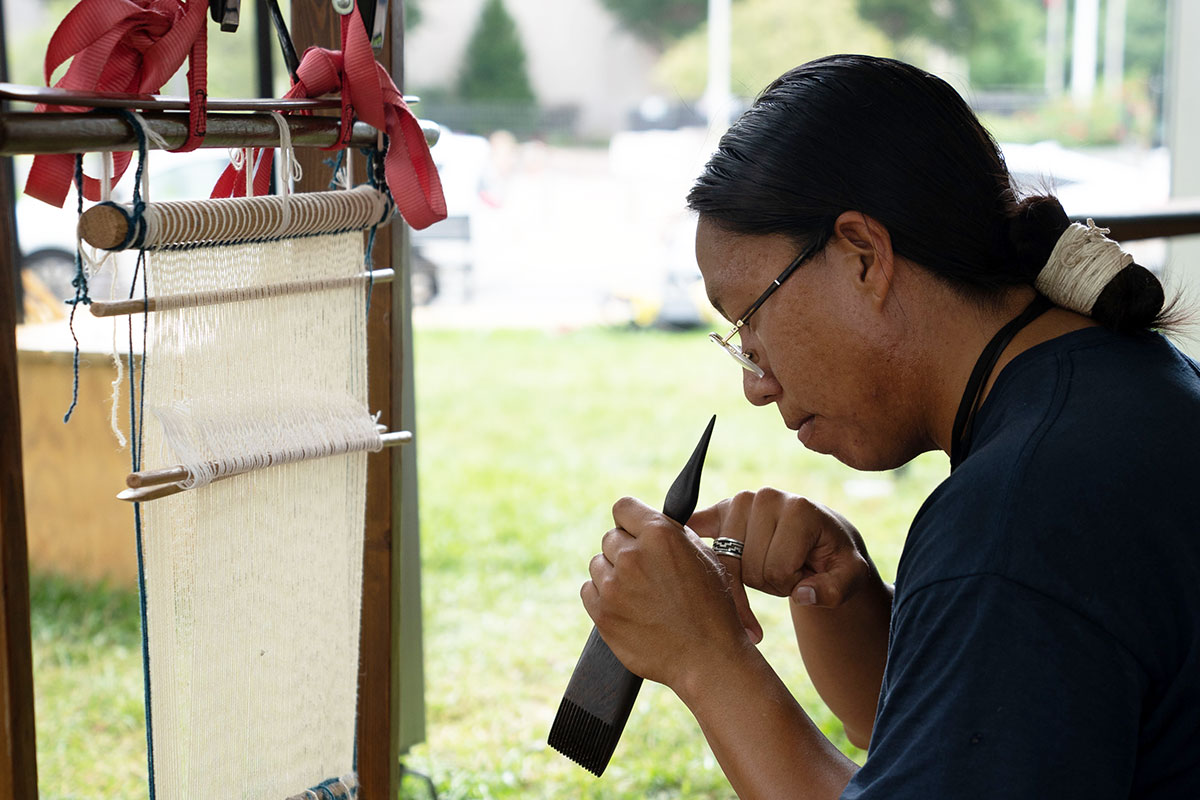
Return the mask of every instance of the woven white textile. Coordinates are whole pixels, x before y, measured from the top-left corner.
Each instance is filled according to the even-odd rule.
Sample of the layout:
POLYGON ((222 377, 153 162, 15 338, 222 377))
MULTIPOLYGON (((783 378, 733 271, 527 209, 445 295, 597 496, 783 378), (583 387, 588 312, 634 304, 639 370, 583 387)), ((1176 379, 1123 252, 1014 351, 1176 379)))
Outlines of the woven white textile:
MULTIPOLYGON (((367 407, 365 281, 333 288, 246 301, 172 309, 148 315, 143 469, 188 464, 199 487, 142 505, 142 553, 147 626, 154 796, 159 800, 223 797, 280 800, 354 769, 357 674, 367 449, 379 449, 378 434, 367 407), (305 456, 339 454, 303 460, 277 457, 282 453, 305 456), (241 473, 241 467, 264 467, 263 454, 277 465, 241 473)), ((362 232, 146 254, 150 296, 354 276, 364 272, 362 232)))

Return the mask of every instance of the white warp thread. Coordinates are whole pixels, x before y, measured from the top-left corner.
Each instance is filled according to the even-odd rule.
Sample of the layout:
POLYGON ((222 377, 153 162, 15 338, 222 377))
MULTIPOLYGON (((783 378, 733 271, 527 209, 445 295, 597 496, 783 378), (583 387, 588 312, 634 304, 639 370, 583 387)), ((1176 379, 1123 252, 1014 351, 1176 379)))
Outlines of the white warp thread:
POLYGON ((1123 251, 1118 243, 1108 238, 1109 229, 1097 227, 1090 217, 1086 224, 1072 223, 1060 237, 1044 267, 1036 278, 1035 285, 1038 290, 1057 305, 1086 315, 1090 314, 1099 295, 1116 274, 1133 262, 1133 256, 1123 251))
POLYGON ((283 282, 336 280, 337 288, 224 304, 173 309, 149 314, 146 374, 145 470, 187 464, 198 483, 224 478, 141 506, 155 796, 161 800, 190 800, 198 797, 287 798, 354 770, 366 452, 344 452, 350 441, 377 447, 378 437, 366 400, 365 281, 340 282, 365 270, 361 232, 146 254, 150 294, 246 289, 283 282), (243 466, 262 466, 264 452, 341 453, 237 474, 243 466))

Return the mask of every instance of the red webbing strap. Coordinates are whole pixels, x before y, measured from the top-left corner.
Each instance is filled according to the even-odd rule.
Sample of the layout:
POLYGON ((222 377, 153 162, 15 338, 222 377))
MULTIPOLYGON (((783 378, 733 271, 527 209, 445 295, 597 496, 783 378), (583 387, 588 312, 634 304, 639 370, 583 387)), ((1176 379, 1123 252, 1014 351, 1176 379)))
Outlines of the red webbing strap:
MULTIPOLYGON (((128 93, 156 93, 189 57, 188 83, 191 96, 188 139, 180 150, 196 148, 204 135, 206 107, 206 1, 198 0, 81 0, 65 17, 48 44, 44 67, 45 79, 48 85, 54 71, 69 59, 71 63, 55 86, 75 90, 128 93)), ((25 193, 61 208, 73 179, 75 156, 70 154, 36 155, 25 186, 25 193)), ((122 176, 131 159, 130 152, 114 153, 114 182, 122 176)), ((91 200, 100 199, 100 181, 85 175, 84 196, 91 200)), ((38 105, 37 111, 85 111, 80 107, 38 105)))
MULTIPOLYGON (((337 148, 348 144, 355 112, 359 118, 388 135, 389 145, 385 160, 385 178, 398 209, 410 226, 421 229, 445 218, 447 211, 439 177, 419 122, 409 109, 387 71, 376 61, 359 14, 356 8, 341 20, 342 52, 313 47, 305 52, 297 71, 298 81, 284 97, 315 97, 340 91, 342 99, 341 131, 337 148)), ((244 192, 244 173, 230 166, 217 182, 212 197, 241 196, 244 192)), ((260 158, 253 185, 255 194, 266 194, 274 152, 268 149, 260 158)))

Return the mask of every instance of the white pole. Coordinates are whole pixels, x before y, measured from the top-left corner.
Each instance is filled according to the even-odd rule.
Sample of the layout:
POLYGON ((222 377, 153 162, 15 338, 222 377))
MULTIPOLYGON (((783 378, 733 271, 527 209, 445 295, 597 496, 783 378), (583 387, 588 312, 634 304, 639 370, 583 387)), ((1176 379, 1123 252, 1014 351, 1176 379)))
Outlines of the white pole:
POLYGON ((731 0, 708 0, 708 70, 705 106, 710 131, 721 133, 729 125, 732 107, 731 94, 731 41, 732 35, 731 12, 731 0))
POLYGON ((1090 106, 1095 89, 1097 60, 1097 44, 1099 29, 1099 0, 1075 0, 1075 18, 1071 76, 1071 96, 1076 105, 1082 107, 1090 106))
POLYGON ((1105 16, 1104 93, 1111 99, 1120 99, 1124 75, 1124 58, 1126 15, 1126 0, 1107 0, 1105 16))
MULTIPOLYGON (((1167 41, 1167 55, 1164 106, 1166 143, 1171 154, 1171 197, 1200 197, 1200 82, 1195 79, 1200 73, 1200 50, 1194 44, 1200 37, 1200 4, 1192 0, 1170 0, 1168 4, 1167 41)), ((1200 236, 1169 238, 1168 256, 1165 270, 1168 292, 1181 293, 1186 307, 1200 294, 1200 236)), ((1173 338, 1189 355, 1200 358, 1200 332, 1196 328, 1182 327, 1180 333, 1173 338)))
POLYGON ((1058 97, 1063 93, 1065 86, 1065 63, 1067 28, 1067 0, 1047 0, 1046 6, 1047 10, 1045 78, 1045 92, 1050 97, 1058 97))

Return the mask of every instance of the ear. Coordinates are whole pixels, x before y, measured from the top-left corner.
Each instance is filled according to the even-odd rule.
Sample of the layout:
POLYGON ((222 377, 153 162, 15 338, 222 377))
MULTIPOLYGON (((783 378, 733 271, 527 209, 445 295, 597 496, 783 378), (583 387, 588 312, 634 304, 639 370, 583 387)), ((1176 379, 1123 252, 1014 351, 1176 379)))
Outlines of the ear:
POLYGON ((855 290, 862 292, 876 307, 882 307, 893 286, 893 279, 896 264, 889 231, 880 222, 862 212, 848 211, 841 213, 835 222, 831 244, 844 262, 852 271, 849 277, 855 282, 855 290))

